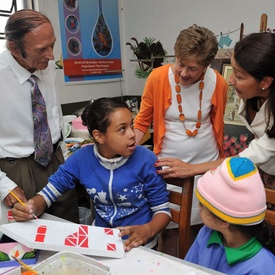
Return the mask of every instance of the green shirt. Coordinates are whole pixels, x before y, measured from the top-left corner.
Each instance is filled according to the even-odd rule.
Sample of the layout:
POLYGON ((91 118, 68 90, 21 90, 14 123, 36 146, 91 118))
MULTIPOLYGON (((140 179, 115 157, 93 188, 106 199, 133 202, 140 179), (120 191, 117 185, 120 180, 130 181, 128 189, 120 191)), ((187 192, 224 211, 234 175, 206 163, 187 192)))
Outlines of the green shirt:
MULTIPOLYGON (((254 236, 253 238, 243 245, 237 248, 233 248, 225 246, 224 247, 227 261, 229 265, 244 261, 251 258, 255 255, 261 250, 262 246, 262 245, 254 236)), ((222 240, 222 235, 220 232, 213 230, 211 235, 208 241, 207 246, 208 247, 212 244, 218 244, 223 245, 222 240)))

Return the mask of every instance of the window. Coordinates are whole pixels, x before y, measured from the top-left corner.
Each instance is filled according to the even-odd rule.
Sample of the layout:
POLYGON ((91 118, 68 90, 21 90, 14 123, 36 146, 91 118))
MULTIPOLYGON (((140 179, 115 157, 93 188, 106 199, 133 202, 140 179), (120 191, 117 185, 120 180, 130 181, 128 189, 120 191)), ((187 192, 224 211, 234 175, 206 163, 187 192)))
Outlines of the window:
POLYGON ((25 8, 33 8, 34 6, 34 1, 24 0, 7 0, 3 1, 4 0, 0 1, 0 52, 4 51, 6 47, 5 46, 6 41, 5 40, 5 36, 4 32, 5 26, 9 16, 15 12, 17 10, 19 10, 25 8))

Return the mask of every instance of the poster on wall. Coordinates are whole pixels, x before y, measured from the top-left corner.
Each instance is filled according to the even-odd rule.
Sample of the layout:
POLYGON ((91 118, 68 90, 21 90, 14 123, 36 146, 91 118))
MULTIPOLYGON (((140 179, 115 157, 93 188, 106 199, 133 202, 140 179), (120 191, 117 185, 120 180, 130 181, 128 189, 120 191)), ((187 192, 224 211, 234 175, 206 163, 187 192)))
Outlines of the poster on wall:
POLYGON ((94 81, 100 81, 113 80, 122 78, 122 72, 119 27, 118 0, 58 0, 62 54, 62 64, 64 72, 64 81, 67 83, 94 81))

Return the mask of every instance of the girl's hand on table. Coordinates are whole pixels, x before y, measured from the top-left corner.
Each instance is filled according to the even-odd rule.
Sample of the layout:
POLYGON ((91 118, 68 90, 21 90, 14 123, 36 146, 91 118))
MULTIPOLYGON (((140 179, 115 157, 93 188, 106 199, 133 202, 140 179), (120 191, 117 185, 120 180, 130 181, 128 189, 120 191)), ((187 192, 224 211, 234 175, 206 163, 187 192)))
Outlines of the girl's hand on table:
POLYGON ((119 231, 120 229, 119 237, 129 236, 129 238, 128 239, 124 241, 124 250, 129 252, 132 248, 140 246, 147 243, 147 242, 152 236, 151 228, 149 224, 144 224, 146 225, 136 225, 132 226, 118 227, 119 231))

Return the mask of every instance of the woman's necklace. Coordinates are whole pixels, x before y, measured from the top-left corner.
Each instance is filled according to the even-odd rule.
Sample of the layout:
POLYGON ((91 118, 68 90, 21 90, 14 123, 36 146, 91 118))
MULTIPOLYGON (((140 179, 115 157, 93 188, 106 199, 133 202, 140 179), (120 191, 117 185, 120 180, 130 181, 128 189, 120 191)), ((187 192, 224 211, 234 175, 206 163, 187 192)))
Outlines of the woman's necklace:
POLYGON ((179 84, 179 79, 177 75, 175 73, 174 77, 176 85, 175 86, 175 90, 177 94, 177 100, 179 113, 179 120, 183 123, 185 130, 186 134, 191 137, 193 137, 197 135, 198 134, 198 130, 201 126, 201 121, 202 115, 201 106, 203 93, 204 85, 204 81, 203 83, 204 77, 204 73, 203 73, 200 78, 199 89, 200 89, 199 98, 199 102, 198 119, 196 123, 196 129, 193 131, 186 129, 186 127, 184 123, 185 120, 185 114, 184 116, 182 105, 181 106, 182 98, 180 93, 181 91, 181 87, 179 84))

